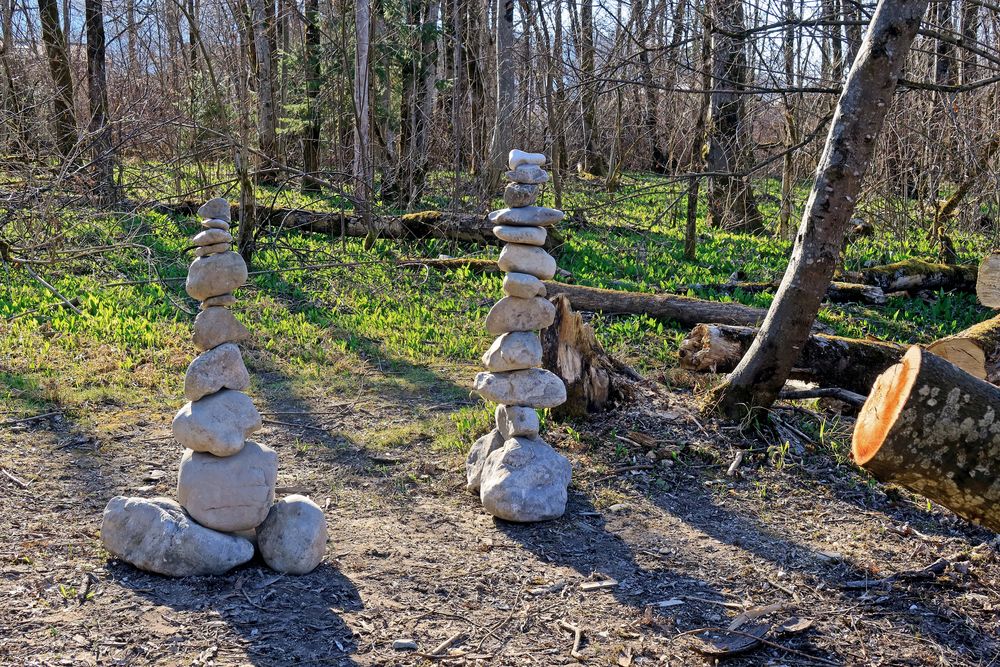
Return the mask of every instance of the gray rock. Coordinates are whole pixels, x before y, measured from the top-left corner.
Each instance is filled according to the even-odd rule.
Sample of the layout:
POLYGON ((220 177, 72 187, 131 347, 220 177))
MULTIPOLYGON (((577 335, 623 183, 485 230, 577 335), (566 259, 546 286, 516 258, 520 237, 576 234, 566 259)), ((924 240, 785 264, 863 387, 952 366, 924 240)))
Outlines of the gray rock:
POLYGON ((485 509, 495 517, 509 521, 522 522, 544 521, 560 517, 565 511, 567 500, 567 488, 572 478, 572 468, 568 460, 540 439, 512 438, 504 443, 503 447, 491 453, 484 464, 481 479, 480 497, 485 509))
POLYGON ((186 291, 193 298, 199 301, 203 301, 208 298, 229 293, 246 283, 248 275, 247 267, 243 259, 239 254, 232 252, 227 252, 220 254, 196 258, 190 266, 186 284, 186 291))
POLYGON ((534 165, 525 165, 513 170, 506 172, 506 177, 511 181, 524 184, 541 184, 546 183, 549 179, 548 173, 539 167, 534 165))
POLYGON ((418 646, 415 640, 409 638, 395 639, 392 644, 392 649, 399 651, 413 651, 417 650, 418 646))
POLYGON ((518 208, 506 208, 491 212, 488 216, 489 221, 496 225, 525 226, 535 227, 540 226, 550 226, 564 219, 564 214, 561 210, 534 206, 527 206, 518 208))
POLYGON ((193 329, 193 341, 196 348, 201 351, 206 351, 225 343, 237 343, 249 339, 249 331, 243 324, 239 322, 227 307, 204 307, 195 319, 193 329))
POLYGON ((485 325, 488 332, 494 335, 520 331, 533 331, 550 326, 554 321, 556 310, 553 304, 539 296, 528 299, 507 296, 503 298, 492 307, 486 318, 485 325))
POLYGON ((223 198, 213 198, 205 203, 198 209, 197 213, 200 218, 220 220, 231 222, 231 208, 229 202, 223 198))
POLYGON ((493 227, 493 232, 495 236, 501 240, 512 243, 536 246, 543 246, 547 237, 547 231, 542 227, 518 226, 498 225, 493 227))
POLYGON ((220 243, 212 245, 195 248, 194 255, 197 257, 202 257, 221 253, 229 251, 231 248, 231 243, 220 243))
POLYGON ((498 405, 495 412, 495 421, 498 429, 505 440, 514 437, 537 438, 539 434, 540 422, 537 412, 534 408, 519 406, 498 405))
POLYGON ((489 454, 503 446, 504 439, 497 428, 476 440, 469 452, 466 463, 467 487, 468 491, 478 494, 480 489, 481 475, 484 464, 489 454))
POLYGON ((212 307, 222 306, 223 307, 230 307, 235 305, 237 301, 234 295, 230 293, 204 299, 200 305, 200 309, 205 310, 212 307))
POLYGON ((540 153, 530 153, 516 149, 512 149, 508 155, 508 165, 511 170, 516 170, 522 165, 530 165, 541 166, 545 164, 547 159, 545 155, 540 153))
POLYGON ((208 246, 226 243, 232 243, 233 237, 228 231, 217 229, 207 229, 195 235, 192 239, 192 244, 196 246, 208 246))
POLYGON ((198 401, 185 404, 176 414, 172 423, 173 436, 183 447, 198 452, 207 452, 220 457, 231 456, 240 452, 247 437, 262 428, 262 418, 249 397, 238 391, 224 390, 205 397, 198 401))
POLYGON ((515 208, 533 205, 536 203, 540 189, 540 185, 516 183, 509 183, 505 188, 503 196, 503 200, 507 207, 515 208))
POLYGON ((524 298, 530 298, 534 296, 546 297, 547 291, 545 284, 535 276, 528 274, 516 272, 507 272, 503 281, 503 290, 506 295, 524 298))
POLYGON ((532 332, 511 332, 498 337, 482 357, 482 361, 487 370, 494 372, 503 372, 538 367, 542 365, 542 348, 538 335, 532 332))
POLYGON ((277 474, 277 455, 272 449, 248 440, 238 454, 226 457, 186 450, 181 460, 178 477, 177 494, 178 501, 195 520, 204 526, 225 532, 239 531, 255 528, 265 520, 274 499, 274 491, 277 474))
POLYGON ((507 272, 527 273, 543 280, 553 279, 557 268, 555 259, 540 247, 516 244, 506 244, 502 250, 498 259, 498 266, 502 271, 507 272))
POLYGON ((552 408, 564 403, 566 399, 566 391, 565 386, 560 378, 546 369, 533 368, 529 369, 498 373, 486 372, 478 373, 475 379, 473 389, 485 399, 498 404, 527 406, 537 408, 552 408))
POLYGON ((201 221, 201 226, 206 229, 220 229, 225 231, 229 230, 231 226, 230 223, 224 220, 214 219, 209 219, 201 221))
POLYGON ((250 376, 244 363, 238 346, 233 343, 225 343, 203 353, 193 360, 186 371, 184 392, 189 401, 196 401, 210 394, 214 394, 222 389, 230 389, 240 391, 247 389, 250 383, 250 376))
POLYGON ((328 534, 326 518, 322 509, 310 499, 301 495, 290 495, 274 504, 270 509, 265 520, 256 529, 258 547, 265 562, 276 571, 292 574, 306 574, 316 568, 322 560, 325 553, 328 534))
POLYGON ((102 543, 108 552, 142 570, 175 577, 222 574, 236 566, 249 561, 253 557, 254 547, 249 541, 240 537, 225 534, 200 526, 187 515, 179 504, 168 498, 145 499, 141 498, 117 496, 111 499, 104 510, 101 531, 102 543))

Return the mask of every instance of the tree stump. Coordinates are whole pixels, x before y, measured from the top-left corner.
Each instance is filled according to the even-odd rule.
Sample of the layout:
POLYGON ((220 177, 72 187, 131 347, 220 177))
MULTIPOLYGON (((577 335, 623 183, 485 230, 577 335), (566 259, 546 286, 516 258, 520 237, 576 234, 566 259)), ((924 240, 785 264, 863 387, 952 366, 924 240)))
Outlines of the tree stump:
POLYGON ((950 509, 959 515, 994 530, 1000 530, 1000 388, 976 378, 949 362, 917 346, 912 346, 901 361, 879 376, 858 418, 853 435, 852 454, 855 461, 881 480, 906 487, 950 509))
POLYGON ((989 308, 1000 308, 1000 252, 992 252, 983 259, 979 267, 977 276, 976 291, 980 303, 989 308))
POLYGON ((972 326, 957 334, 943 338, 929 345, 927 350, 954 364, 971 375, 994 384, 1000 384, 1000 315, 972 326))

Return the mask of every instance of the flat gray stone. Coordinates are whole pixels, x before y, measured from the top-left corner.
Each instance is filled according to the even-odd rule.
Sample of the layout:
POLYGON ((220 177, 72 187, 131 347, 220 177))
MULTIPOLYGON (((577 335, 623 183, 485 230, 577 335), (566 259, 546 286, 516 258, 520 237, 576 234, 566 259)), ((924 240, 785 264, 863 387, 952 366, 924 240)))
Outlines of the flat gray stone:
POLYGON ((547 160, 546 156, 541 153, 531 153, 516 149, 512 149, 508 155, 508 165, 511 170, 515 170, 524 165, 530 165, 541 166, 545 164, 547 160))
POLYGON ((185 288, 188 294, 193 298, 199 301, 203 301, 208 298, 229 293, 245 284, 248 276, 248 272, 246 264, 241 256, 234 252, 226 252, 220 254, 196 258, 190 266, 185 288))
POLYGON ((208 298, 201 302, 200 307, 201 310, 205 310, 212 307, 231 307, 235 305, 237 301, 234 295, 230 293, 208 298))
POLYGON ((515 208, 535 205, 540 191, 540 186, 532 184, 513 183, 509 183, 505 188, 503 195, 504 202, 507 207, 515 208))
POLYGON ((489 221, 495 225, 521 226, 538 227, 550 226, 564 219, 564 213, 557 209, 533 206, 526 206, 518 208, 506 208, 491 212, 488 216, 489 221))
POLYGON ((231 243, 220 243, 211 245, 199 247, 195 249, 194 254, 197 257, 202 257, 221 253, 229 251, 231 248, 231 243))
POLYGON ((325 555, 328 532, 326 519, 323 510, 309 498, 301 495, 290 495, 274 504, 270 509, 265 520, 256 529, 258 547, 264 560, 268 566, 277 571, 292 574, 306 574, 317 567, 325 555))
POLYGON ((506 172, 506 177, 511 181, 524 184, 541 184, 546 183, 549 179, 548 173, 539 167, 534 165, 524 165, 516 169, 506 172))
POLYGON ((249 387, 250 377, 241 355, 239 347, 234 343, 225 343, 200 354, 190 363, 186 372, 184 390, 186 399, 195 401, 224 389, 243 391, 249 387))
POLYGON ((224 532, 242 531, 255 528, 265 521, 274 499, 274 491, 277 474, 277 454, 273 449, 248 440, 238 454, 226 457, 218 457, 211 454, 185 450, 181 460, 178 478, 177 499, 189 514, 201 525, 224 532))
POLYGON ((538 296, 545 297, 547 293, 546 285, 538 278, 532 275, 518 272, 507 272, 503 280, 503 290, 506 295, 523 298, 530 298, 534 296, 538 296))
POLYGON ((210 575, 221 575, 234 567, 252 560, 254 548, 250 541, 236 536, 228 535, 203 527, 192 520, 178 503, 168 498, 147 499, 117 496, 111 499, 104 510, 100 534, 105 549, 116 557, 142 570, 175 577, 210 575))
POLYGON ((233 237, 228 231, 217 229, 206 229, 192 237, 192 244, 196 246, 208 246, 226 243, 232 243, 233 237))
POLYGON ((495 422, 500 433, 505 440, 515 437, 537 438, 539 434, 540 422, 537 412, 533 407, 498 405, 495 412, 495 422))
POLYGON ((555 259, 540 247, 517 244, 506 244, 502 250, 498 259, 498 266, 502 271, 507 272, 527 273, 544 281, 553 278, 557 268, 555 259))
POLYGON ((198 209, 197 213, 200 218, 220 220, 231 222, 231 208, 229 202, 223 198, 213 198, 205 203, 198 209))
POLYGON ((480 497, 484 507, 491 515, 504 520, 519 522, 534 522, 559 518, 565 511, 567 500, 567 488, 571 481, 572 468, 568 460, 540 439, 511 438, 487 457, 481 476, 480 497))
POLYGON ((503 446, 504 438, 496 428, 485 435, 478 438, 469 451, 466 462, 467 490, 474 493, 478 494, 480 489, 480 483, 483 466, 488 455, 503 446))
POLYGON ((220 229, 228 232, 231 226, 230 223, 224 220, 214 219, 207 219, 200 223, 203 228, 208 229, 220 229))
POLYGON ((239 322, 229 309, 224 307, 216 306, 212 307, 204 307, 195 319, 193 329, 193 341, 196 348, 200 351, 206 351, 226 343, 236 343, 249 339, 249 331, 243 324, 239 322))
POLYGON ((538 335, 533 332, 512 332, 498 336, 482 358, 483 365, 491 372, 503 372, 538 367, 542 365, 542 347, 538 335))
POLYGON ((494 335, 520 331, 534 331, 548 327, 554 322, 556 311, 555 306, 547 300, 540 297, 533 297, 529 299, 508 296, 503 298, 492 307, 486 318, 485 325, 488 332, 494 335))
POLYGON ((498 404, 527 406, 537 408, 552 408, 564 403, 566 399, 566 391, 565 386, 560 378, 546 369, 533 368, 524 370, 497 373, 489 372, 478 373, 475 379, 473 389, 485 399, 498 404))
POLYGON ((206 452, 222 457, 235 455, 243 448, 246 438, 262 428, 262 418, 249 397, 239 391, 224 390, 186 404, 176 413, 172 423, 173 436, 183 447, 198 452, 206 452))
POLYGON ((539 246, 543 246, 547 237, 547 231, 542 227, 518 226, 498 225, 493 227, 493 233, 499 239, 507 242, 526 245, 539 246))

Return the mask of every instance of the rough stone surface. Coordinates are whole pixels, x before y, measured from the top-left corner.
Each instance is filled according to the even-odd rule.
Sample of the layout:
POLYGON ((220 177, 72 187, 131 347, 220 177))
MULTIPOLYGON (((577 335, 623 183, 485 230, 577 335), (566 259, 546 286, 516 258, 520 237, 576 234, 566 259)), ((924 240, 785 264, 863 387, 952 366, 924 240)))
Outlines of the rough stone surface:
POLYGON ((539 434, 540 423, 538 415, 535 409, 529 407, 519 406, 498 405, 495 412, 495 421, 498 429, 505 440, 515 437, 536 438, 539 434))
POLYGON ((208 298, 203 301, 200 306, 201 310, 205 310, 211 307, 215 307, 219 306, 226 307, 230 307, 235 305, 237 301, 233 294, 230 293, 208 298))
POLYGON ((497 302, 491 309, 486 318, 485 326, 489 333, 495 335, 519 331, 532 331, 545 328, 551 325, 555 318, 556 309, 554 305, 545 299, 538 297, 527 299, 507 296, 497 302))
POLYGON ((231 208, 229 202, 223 198, 213 198, 205 203, 198 209, 197 213, 200 218, 220 220, 228 222, 231 222, 231 208))
POLYGON ((525 165, 513 170, 506 172, 506 177, 511 181, 524 184, 541 184, 546 183, 549 179, 548 173, 539 167, 534 165, 525 165))
POLYGON ((496 225, 523 226, 535 227, 540 226, 550 226, 564 219, 564 214, 561 210, 534 206, 527 206, 518 208, 506 208, 491 212, 488 216, 490 222, 496 225))
POLYGON ((206 527, 225 532, 253 529, 264 521, 272 504, 277 473, 277 455, 272 449, 248 440, 238 454, 226 457, 186 450, 181 460, 178 477, 177 496, 179 502, 196 521, 206 527))
POLYGON ((219 229, 227 231, 230 229, 230 223, 224 220, 214 219, 209 219, 201 221, 201 226, 206 229, 219 229))
POLYGON ((503 196, 504 202, 508 207, 514 208, 534 205, 536 203, 540 189, 540 185, 516 183, 509 183, 505 188, 503 196))
POLYGON ((233 237, 228 231, 217 229, 207 229, 195 235, 192 239, 192 244, 196 246, 209 246, 226 243, 232 243, 233 237))
POLYGON ((241 391, 249 387, 250 378, 238 346, 233 343, 225 343, 203 353, 197 357, 190 363, 186 372, 184 389, 185 397, 191 401, 195 401, 226 388, 241 391))
POLYGON ((239 391, 223 390, 194 402, 187 403, 175 415, 172 424, 173 437, 185 448, 198 452, 207 452, 220 457, 231 456, 240 452, 247 437, 262 428, 262 418, 249 397, 239 391))
POLYGON ((553 278, 557 269, 555 259, 540 247, 517 244, 506 244, 502 250, 498 259, 498 266, 502 271, 507 272, 527 273, 544 281, 553 278))
POLYGON ((246 283, 248 275, 247 267, 243 259, 239 254, 230 251, 220 254, 196 258, 190 266, 186 284, 186 291, 193 298, 199 301, 203 301, 208 298, 229 293, 246 283))
POLYGON ((101 529, 102 544, 110 553, 140 569, 168 576, 220 575, 236 566, 249 561, 253 557, 254 548, 250 541, 240 537, 224 534, 199 525, 188 516, 179 504, 168 498, 145 499, 141 498, 116 496, 110 500, 104 511, 101 529))
POLYGON ((493 227, 493 232, 495 236, 501 240, 512 243, 537 246, 543 246, 547 237, 547 231, 542 227, 518 226, 498 225, 493 227))
POLYGON ((566 389, 561 379, 550 371, 540 368, 533 368, 502 373, 484 372, 477 374, 472 388, 485 399, 492 402, 507 405, 518 405, 539 408, 553 408, 566 401, 566 389))
POLYGON ((547 160, 545 155, 540 153, 530 153, 516 149, 512 149, 508 155, 508 165, 511 170, 516 170, 522 165, 532 165, 541 166, 545 164, 547 160))
POLYGON ((467 483, 467 490, 478 494, 480 489, 481 475, 484 464, 489 454, 503 446, 505 440, 497 428, 476 440, 469 452, 466 463, 467 483))
POLYGON ((541 366, 543 351, 538 335, 532 332, 511 332, 498 337, 482 357, 482 361, 485 367, 491 372, 502 372, 532 368, 541 366))
POLYGON ((567 489, 572 477, 572 469, 568 460, 540 439, 511 438, 487 457, 481 476, 480 497, 484 507, 490 514, 501 519, 518 522, 532 522, 558 518, 566 511, 567 489))
POLYGON ((510 272, 505 275, 503 282, 503 290, 506 295, 523 298, 530 298, 534 296, 546 297, 547 291, 545 284, 535 276, 528 274, 516 272, 510 272))
POLYGON ((193 330, 193 341, 196 348, 200 351, 206 351, 226 343, 237 343, 249 339, 249 330, 241 324, 227 307, 215 307, 205 307, 195 318, 193 330))
POLYGON ((230 243, 222 242, 224 243, 220 243, 196 248, 193 254, 197 257, 202 257, 229 251, 232 248, 230 243))
POLYGON ((256 530, 258 547, 265 562, 274 570, 292 574, 305 574, 316 568, 322 560, 325 553, 328 534, 326 518, 322 509, 309 498, 299 495, 290 495, 274 504, 270 509, 265 520, 256 530))

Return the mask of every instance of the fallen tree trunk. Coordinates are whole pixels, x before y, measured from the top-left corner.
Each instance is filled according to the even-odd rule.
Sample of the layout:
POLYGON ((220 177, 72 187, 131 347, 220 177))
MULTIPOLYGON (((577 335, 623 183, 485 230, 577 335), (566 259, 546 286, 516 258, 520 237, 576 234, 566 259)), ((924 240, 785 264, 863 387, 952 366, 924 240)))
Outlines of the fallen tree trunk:
MULTIPOLYGON (((818 383, 822 387, 837 387, 861 394, 867 394, 878 375, 900 359, 905 350, 903 346, 885 342, 845 338, 831 335, 813 334, 808 339, 791 372, 790 378, 818 383)), ((682 342, 679 351, 680 366, 684 369, 699 372, 727 373, 735 368, 749 348, 758 332, 756 328, 713 324, 698 324, 682 342)))
POLYGON ((1000 315, 977 324, 957 334, 943 338, 927 346, 928 351, 952 363, 977 378, 996 384, 1000 384, 1000 315))
POLYGON ((978 270, 976 289, 977 297, 981 304, 989 308, 1000 308, 1000 253, 994 252, 983 258, 978 270))
MULTIPOLYGON (((870 305, 885 305, 888 299, 881 287, 875 285, 841 282, 831 282, 825 295, 824 300, 831 303, 864 303, 870 305)), ((748 294, 752 294, 777 291, 780 283, 770 282, 734 282, 714 285, 691 285, 683 291, 707 289, 729 294, 741 291, 748 294)))
POLYGON ((871 267, 856 273, 843 274, 855 282, 877 286, 887 293, 899 291, 933 290, 940 289, 973 292, 976 288, 976 267, 965 265, 951 265, 931 262, 914 258, 891 264, 871 267))
POLYGON ((1000 410, 1000 389, 970 375, 951 363, 915 345, 908 350, 902 360, 879 377, 858 417, 852 440, 852 454, 855 461, 881 480, 906 487, 950 509, 959 515, 993 530, 1000 530, 1000 460, 995 453, 1000 450, 1000 431, 997 427, 1000 410))

